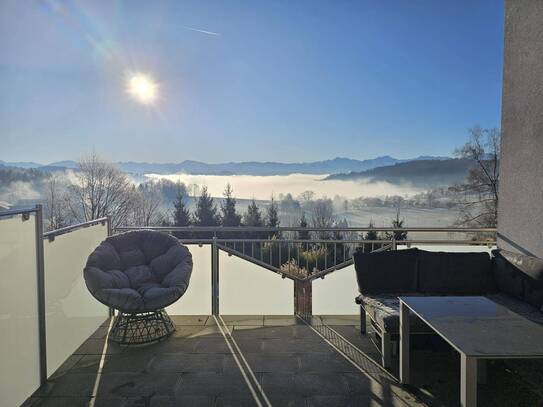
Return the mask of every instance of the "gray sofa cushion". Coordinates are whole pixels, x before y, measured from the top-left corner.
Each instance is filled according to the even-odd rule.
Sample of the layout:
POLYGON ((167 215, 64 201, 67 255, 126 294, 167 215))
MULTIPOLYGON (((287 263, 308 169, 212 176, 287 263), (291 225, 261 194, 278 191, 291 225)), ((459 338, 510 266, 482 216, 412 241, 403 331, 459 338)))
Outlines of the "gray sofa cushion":
POLYGON ((353 256, 358 284, 360 293, 365 294, 409 293, 417 291, 417 259, 418 249, 402 250, 378 253, 364 253, 357 251, 353 256))
POLYGON ((418 281, 417 292, 429 294, 464 295, 480 295, 495 291, 492 279, 491 264, 491 259, 488 253, 460 252, 432 252, 419 250, 418 259, 418 281))
POLYGON ((543 312, 543 260, 538 258, 519 254, 503 250, 496 250, 492 252, 494 256, 493 265, 494 278, 498 287, 499 291, 525 301, 543 312))
MULTIPOLYGON (((417 294, 412 294, 402 293, 404 294, 391 295, 362 295, 359 297, 366 312, 370 315, 371 319, 377 323, 382 331, 394 334, 395 333, 399 333, 399 301, 398 296, 405 295, 419 295, 417 294)), ((410 328, 413 333, 431 333, 432 331, 422 320, 412 313, 410 315, 410 328)))
POLYGON ((192 268, 192 256, 187 248, 179 243, 177 239, 170 235, 152 231, 133 231, 109 237, 97 247, 89 257, 84 272, 85 281, 89 290, 93 296, 103 303, 124 312, 133 313, 157 310, 173 303, 183 295, 189 285, 192 268))

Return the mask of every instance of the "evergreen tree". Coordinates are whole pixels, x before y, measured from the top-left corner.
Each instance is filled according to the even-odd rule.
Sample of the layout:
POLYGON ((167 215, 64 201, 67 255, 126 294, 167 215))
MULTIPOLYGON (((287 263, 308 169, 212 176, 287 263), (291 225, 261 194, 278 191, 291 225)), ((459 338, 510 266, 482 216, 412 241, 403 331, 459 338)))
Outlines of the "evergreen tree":
POLYGON ((274 228, 279 226, 280 222, 278 214, 278 206, 274 199, 272 195, 270 204, 267 208, 266 221, 266 226, 274 228))
MULTIPOLYGON (((272 228, 279 227, 280 223, 278 212, 278 206, 274 199, 272 194, 270 205, 266 208, 266 226, 272 228)), ((280 238, 280 232, 272 232, 266 237, 269 239, 274 238, 280 238)))
MULTIPOLYGON (((173 204, 174 205, 173 218, 173 226, 190 226, 191 222, 190 214, 184 202, 184 197, 182 192, 179 189, 176 198, 173 204)), ((178 238, 189 238, 188 234, 185 232, 175 232, 174 235, 178 238)))
MULTIPOLYGON (((349 244, 343 243, 335 243, 335 245, 328 245, 328 247, 330 252, 331 260, 328 264, 332 264, 335 265, 340 263, 349 258, 350 250, 349 244)), ((348 236, 346 237, 346 233, 342 231, 333 231, 333 240, 348 240, 348 236)), ((348 228, 349 226, 348 222, 345 218, 337 223, 333 227, 342 228, 348 228)))
POLYGON ((217 226, 221 223, 217 212, 217 208, 212 197, 209 194, 206 186, 202 187, 200 198, 199 196, 196 206, 196 209, 194 213, 193 218, 194 225, 199 226, 217 226))
MULTIPOLYGON (((309 232, 304 230, 305 231, 299 231, 298 234, 298 239, 301 240, 308 240, 310 239, 310 235, 309 232)), ((302 228, 307 228, 308 224, 304 213, 303 211, 299 222, 299 227, 302 228)))
MULTIPOLYGON (((403 241, 407 239, 407 231, 397 230, 393 232, 387 232, 385 237, 389 240, 395 239, 397 241, 403 241)), ((398 207, 397 211, 396 218, 392 220, 392 227, 396 229, 400 229, 403 228, 404 220, 405 219, 400 219, 400 210, 398 207)))
POLYGON ((261 227, 263 226, 263 222, 262 217, 260 210, 256 204, 254 198, 251 203, 248 207, 246 212, 243 217, 243 222, 244 226, 261 227))
MULTIPOLYGON (((373 229, 374 225, 373 220, 370 220, 368 227, 370 228, 365 235, 366 236, 362 236, 363 240, 371 241, 375 241, 380 240, 379 235, 377 231, 373 229)), ((363 251, 367 253, 377 249, 377 248, 381 247, 380 244, 370 243, 366 243, 365 242, 363 251)))
POLYGON ((240 226, 241 222, 241 215, 236 212, 236 200, 233 196, 233 190, 230 184, 228 182, 223 193, 225 200, 221 204, 221 213, 220 217, 222 226, 240 226))
MULTIPOLYGON (((264 223, 263 218, 261 212, 256 203, 254 199, 253 199, 243 216, 243 225, 249 227, 263 227, 264 223)), ((247 232, 245 235, 246 238, 261 239, 259 238, 265 239, 268 237, 266 233, 258 232, 247 232)))
POLYGON ((377 231, 373 229, 374 227, 373 219, 372 221, 371 219, 368 225, 368 228, 370 228, 369 232, 368 230, 364 238, 364 240, 372 240, 370 241, 378 240, 379 238, 377 231))

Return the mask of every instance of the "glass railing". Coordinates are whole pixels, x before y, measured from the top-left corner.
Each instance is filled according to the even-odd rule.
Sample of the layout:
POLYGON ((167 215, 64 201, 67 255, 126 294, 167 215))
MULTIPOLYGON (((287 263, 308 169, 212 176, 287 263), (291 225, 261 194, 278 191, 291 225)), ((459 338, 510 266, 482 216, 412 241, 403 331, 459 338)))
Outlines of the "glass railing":
POLYGON ((37 258, 39 242, 37 240, 37 213, 35 209, 12 214, 0 213, 0 352, 0 395, 3 406, 18 406, 40 386, 40 348, 38 282, 38 265, 37 258))
POLYGON ((46 319, 47 367, 47 374, 50 375, 102 324, 109 314, 108 308, 94 299, 88 291, 83 278, 83 271, 89 254, 108 236, 108 227, 105 219, 90 222, 62 231, 54 231, 47 234, 44 240, 45 290, 46 319))
POLYGON ((228 315, 294 315, 294 284, 291 279, 283 278, 279 274, 271 272, 267 269, 244 259, 221 250, 219 256, 219 293, 220 313, 228 315))
POLYGON ((192 254, 193 262, 193 268, 191 276, 189 288, 179 300, 170 306, 166 308, 168 313, 174 315, 211 315, 211 245, 186 244, 192 254))
MULTIPOLYGON (((289 314, 304 313, 308 310, 315 315, 359 314, 359 307, 353 302, 357 292, 357 285, 352 256, 357 249, 366 252, 404 249, 412 247, 433 251, 489 252, 496 247, 495 236, 496 231, 492 228, 409 228, 398 229, 384 228, 371 229, 379 233, 380 240, 369 241, 363 238, 370 228, 295 228, 290 227, 272 228, 220 227, 147 227, 151 229, 178 235, 183 243, 187 244, 193 254, 194 268, 190 285, 185 295, 176 303, 168 308, 168 312, 174 314, 193 314, 218 313, 230 315, 263 314, 289 314), (296 284, 305 285, 310 294, 303 310, 295 305, 296 284), (407 240, 395 240, 394 232, 408 232, 407 240), (216 265, 212 262, 212 254, 214 250, 218 253, 216 265), (216 282, 213 277, 214 273, 218 276, 216 282)), ((119 228, 118 232, 141 229, 136 227, 119 228)))
MULTIPOLYGON (((296 228, 190 228, 158 227, 153 229, 168 233, 184 234, 180 241, 187 245, 193 257, 193 270, 189 288, 180 300, 166 309, 172 315, 207 315, 211 314, 252 315, 294 315, 358 314, 359 310, 353 301, 357 288, 352 256, 355 250, 382 251, 417 247, 428 250, 459 251, 488 251, 495 247, 495 229, 454 229, 421 228, 401 229, 410 233, 408 241, 399 241, 393 238, 371 241, 362 238, 369 228, 330 228, 326 229, 296 228)), ((2 404, 17 405, 23 401, 78 348, 109 315, 109 310, 90 295, 84 283, 83 271, 88 255, 110 234, 107 219, 100 219, 43 234, 41 226, 41 207, 17 212, 0 212, 0 338, 1 352, 0 365, 2 404)), ((395 230, 382 228, 376 230, 382 234, 395 230)), ((121 228, 115 232, 142 228, 121 228)))

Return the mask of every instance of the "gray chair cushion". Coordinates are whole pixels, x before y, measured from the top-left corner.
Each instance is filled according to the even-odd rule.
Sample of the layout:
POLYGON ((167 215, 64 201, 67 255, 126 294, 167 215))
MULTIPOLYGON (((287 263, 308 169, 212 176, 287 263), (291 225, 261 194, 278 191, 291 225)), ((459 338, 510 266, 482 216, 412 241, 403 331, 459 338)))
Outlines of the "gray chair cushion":
MULTIPOLYGON (((361 295, 360 299, 365 310, 373 321, 377 324, 382 331, 394 334, 399 332, 399 302, 398 295, 361 295)), ((422 320, 412 313, 410 315, 410 329, 412 333, 432 333, 433 331, 422 320)), ((399 295, 419 295, 417 294, 408 294, 404 293, 399 295)))
POLYGON ((417 291, 421 293, 443 295, 480 295, 495 291, 492 276, 491 268, 492 262, 488 253, 464 252, 432 252, 419 250, 418 263, 418 284, 417 291))
POLYGON ((378 253, 364 253, 357 251, 353 256, 358 284, 360 293, 365 294, 390 294, 417 292, 417 259, 418 249, 402 250, 378 253))
POLYGON ((188 249, 184 246, 174 237, 167 234, 151 231, 133 231, 109 237, 98 246, 89 257, 84 272, 85 282, 92 295, 101 302, 109 306, 124 312, 133 313, 152 311, 163 308, 179 299, 185 292, 189 284, 192 268, 192 257, 188 249))

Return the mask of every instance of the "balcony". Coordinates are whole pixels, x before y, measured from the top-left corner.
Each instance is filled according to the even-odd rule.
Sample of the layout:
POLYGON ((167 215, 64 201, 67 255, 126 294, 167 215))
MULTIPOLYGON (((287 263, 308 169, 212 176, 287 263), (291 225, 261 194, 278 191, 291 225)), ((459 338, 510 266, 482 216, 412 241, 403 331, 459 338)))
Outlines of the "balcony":
MULTIPOLYGON (((91 297, 84 284, 82 272, 87 256, 111 232, 106 218, 43 234, 41 226, 41 211, 39 207, 27 210, 0 213, 1 305, 1 372, 0 397, 3 405, 46 406, 193 406, 405 406, 434 405, 455 406, 459 404, 459 357, 444 341, 433 335, 413 342, 412 386, 402 386, 398 380, 398 354, 393 354, 391 369, 383 369, 374 331, 361 336, 359 309, 354 302, 357 286, 351 256, 356 246, 368 251, 401 250, 407 247, 422 247, 428 250, 489 251, 495 244, 495 231, 490 229, 445 229, 409 228, 409 241, 364 241, 358 235, 364 228, 310 230, 313 235, 310 239, 297 239, 296 228, 264 229, 194 228, 190 229, 158 228, 166 232, 184 233, 182 240, 190 249, 195 263, 191 283, 186 295, 166 309, 178 329, 171 337, 150 345, 125 347, 106 341, 112 322, 110 311, 91 297), (300 257, 300 246, 325 255, 300 257)), ((500 361, 489 363, 486 382, 479 386, 479 405, 541 405, 543 401, 543 364, 539 361, 500 361)))

